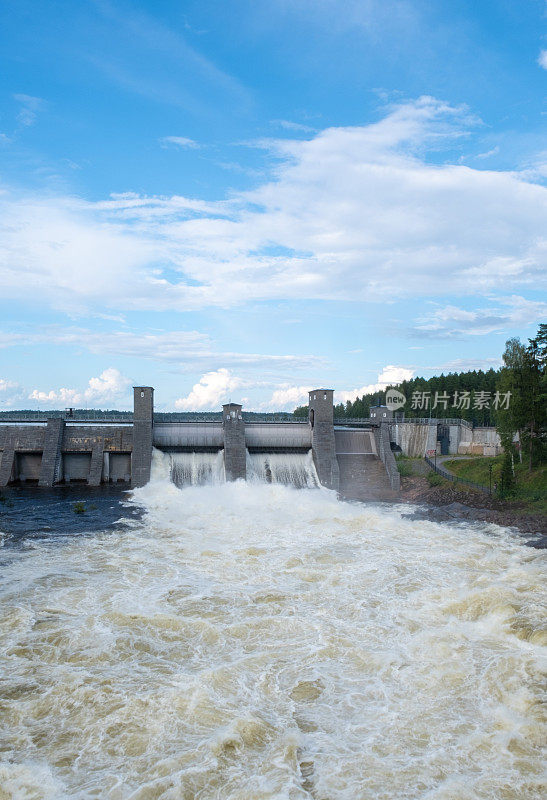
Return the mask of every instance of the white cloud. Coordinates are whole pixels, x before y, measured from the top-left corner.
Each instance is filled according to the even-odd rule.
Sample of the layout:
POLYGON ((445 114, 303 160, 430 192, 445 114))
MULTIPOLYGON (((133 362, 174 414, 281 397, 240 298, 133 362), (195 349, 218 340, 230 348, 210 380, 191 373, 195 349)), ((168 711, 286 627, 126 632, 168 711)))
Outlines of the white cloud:
POLYGON ((308 393, 314 387, 310 386, 292 386, 289 384, 284 384, 274 391, 270 400, 264 407, 275 410, 292 410, 298 406, 308 404, 308 393))
MULTIPOLYGON (((344 390, 334 391, 334 403, 345 403, 349 400, 353 401, 358 397, 380 391, 391 385, 396 385, 404 380, 408 380, 413 377, 415 373, 413 369, 401 366, 387 365, 378 375, 377 382, 351 390, 344 390)), ((265 409, 276 410, 293 410, 298 406, 308 404, 308 392, 316 387, 308 385, 302 386, 294 386, 288 383, 284 383, 276 388, 269 401, 261 406, 265 409)))
POLYGON ((47 344, 83 348, 94 354, 143 358, 170 363, 175 363, 182 369, 208 369, 219 362, 234 366, 287 373, 299 369, 319 366, 324 361, 320 357, 309 355, 246 353, 216 350, 208 335, 195 331, 146 332, 129 330, 100 332, 78 327, 51 326, 41 326, 39 331, 8 332, 0 330, 0 349, 18 346, 47 344))
POLYGON ((498 154, 500 150, 499 146, 496 146, 491 149, 485 152, 477 154, 475 157, 477 159, 486 159, 498 154))
POLYGON ((538 63, 543 69, 547 70, 547 50, 541 50, 539 55, 538 58, 538 63))
POLYGON ((126 395, 132 382, 118 370, 112 367, 103 371, 100 376, 90 378, 87 388, 82 391, 72 388, 63 387, 46 391, 35 389, 28 395, 28 399, 52 407, 85 405, 86 406, 103 407, 126 395))
POLYGON ((21 108, 18 114, 17 118, 20 124, 25 127, 32 126, 35 122, 39 111, 45 108, 46 102, 41 98, 23 94, 15 94, 14 99, 21 104, 21 108))
POLYGON ((442 338, 477 336, 501 332, 510 332, 515 329, 523 328, 542 320, 547 316, 547 303, 540 301, 530 301, 520 296, 501 297, 495 300, 504 307, 496 306, 470 310, 451 305, 439 309, 417 320, 412 333, 429 337, 442 338))
POLYGON ((307 133, 314 133, 317 129, 304 124, 282 119, 272 120, 272 124, 280 127, 284 129, 298 132, 307 133))
POLYGON ((5 409, 11 409, 18 405, 21 400, 26 396, 21 386, 17 382, 0 378, 0 408, 5 409))
POLYGON ((185 397, 180 398, 175 401, 175 408, 182 410, 219 410, 221 404, 229 398, 230 393, 242 385, 242 381, 225 368, 221 368, 205 374, 193 387, 189 394, 185 397))
POLYGON ((9 380, 1 379, 0 377, 0 392, 6 392, 10 390, 14 389, 18 387, 17 383, 9 380))
POLYGON ((117 195, 98 203, 69 198, 16 197, 5 191, 0 200, 0 290, 6 298, 33 299, 71 312, 92 308, 123 310, 185 310, 214 305, 227 307, 258 299, 324 299, 383 302, 396 298, 451 293, 480 294, 493 290, 506 291, 542 284, 547 273, 547 189, 514 172, 475 169, 461 165, 430 163, 426 154, 468 131, 473 122, 466 110, 428 97, 392 108, 381 121, 365 126, 327 129, 310 139, 261 142, 277 160, 274 178, 252 191, 233 193, 227 201, 213 202, 181 197, 142 197, 133 194, 117 195))
POLYGON ((190 138, 179 136, 167 136, 163 137, 159 140, 162 146, 174 145, 180 148, 185 149, 195 149, 201 146, 194 140, 190 138))
POLYGON ((334 397, 335 403, 353 401, 358 397, 384 390, 387 386, 400 384, 403 380, 410 380, 415 374, 415 370, 407 367, 391 365, 387 365, 379 374, 376 383, 365 385, 357 389, 346 391, 336 391, 334 397))

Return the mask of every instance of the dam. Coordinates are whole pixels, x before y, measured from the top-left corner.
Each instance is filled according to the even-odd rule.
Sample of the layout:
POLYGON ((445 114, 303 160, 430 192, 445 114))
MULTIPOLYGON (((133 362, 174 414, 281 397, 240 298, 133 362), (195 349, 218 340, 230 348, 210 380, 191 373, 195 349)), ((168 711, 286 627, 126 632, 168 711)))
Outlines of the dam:
POLYGON ((154 391, 151 386, 134 386, 134 409, 132 417, 75 420, 69 417, 22 421, 14 417, 0 422, 0 487, 15 484, 32 484, 43 487, 78 483, 93 486, 109 483, 127 484, 137 489, 149 482, 153 450, 165 454, 169 460, 172 479, 180 486, 187 484, 196 485, 245 479, 312 487, 320 485, 336 491, 348 499, 395 499, 399 489, 399 476, 390 444, 389 426, 368 420, 358 426, 338 425, 334 421, 332 388, 309 391, 309 420, 281 421, 246 421, 241 404, 229 403, 222 407, 222 420, 206 422, 159 421, 154 415, 154 391))
POLYGON ((451 454, 496 455, 501 449, 499 436, 494 428, 474 428, 463 419, 394 419, 384 407, 371 408, 371 418, 356 420, 335 420, 332 388, 309 391, 309 419, 285 420, 246 418, 242 405, 235 403, 224 404, 220 418, 210 421, 175 421, 167 414, 154 414, 154 388, 138 385, 134 390, 133 415, 75 419, 69 415, 46 418, 38 414, 22 420, 17 413, 0 417, 0 488, 13 484, 46 487, 74 484, 97 486, 104 484, 125 484, 134 488, 143 486, 149 481, 153 449, 167 454, 171 461, 171 477, 180 486, 186 484, 198 485, 243 479, 257 481, 257 475, 268 482, 290 483, 296 486, 320 485, 336 491, 344 498, 356 500, 397 499, 400 483, 394 451, 412 457, 422 457, 430 453, 451 454))

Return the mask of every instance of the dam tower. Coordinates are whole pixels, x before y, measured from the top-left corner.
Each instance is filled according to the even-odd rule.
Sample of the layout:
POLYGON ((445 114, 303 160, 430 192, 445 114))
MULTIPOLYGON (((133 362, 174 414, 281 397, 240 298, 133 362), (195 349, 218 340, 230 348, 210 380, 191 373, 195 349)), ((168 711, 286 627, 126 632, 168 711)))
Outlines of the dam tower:
POLYGON ((311 438, 313 458, 320 483, 330 489, 339 490, 339 468, 336 453, 336 446, 334 432, 334 420, 333 397, 334 391, 330 389, 315 389, 309 392, 309 422, 311 429, 311 438))
POLYGON ((141 487, 147 484, 150 479, 153 439, 154 388, 146 386, 135 386, 134 391, 133 445, 131 469, 132 481, 132 487, 141 487))
POLYGON ((245 424, 242 417, 242 407, 240 404, 231 403, 223 405, 224 460, 226 480, 232 481, 246 478, 246 451, 245 424))

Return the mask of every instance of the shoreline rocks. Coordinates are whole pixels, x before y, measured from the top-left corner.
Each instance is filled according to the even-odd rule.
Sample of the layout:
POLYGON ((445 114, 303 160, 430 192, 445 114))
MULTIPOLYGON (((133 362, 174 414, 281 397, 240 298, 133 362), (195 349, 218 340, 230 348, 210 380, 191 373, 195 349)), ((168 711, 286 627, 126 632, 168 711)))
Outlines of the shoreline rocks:
POLYGON ((542 549, 547 548, 547 519, 546 515, 523 512, 521 504, 502 501, 479 492, 464 489, 453 484, 431 487, 425 478, 416 476, 402 479, 401 501, 426 507, 409 515, 415 519, 426 519, 439 522, 448 521, 481 521, 518 529, 522 536, 530 537, 526 544, 532 547, 542 549))

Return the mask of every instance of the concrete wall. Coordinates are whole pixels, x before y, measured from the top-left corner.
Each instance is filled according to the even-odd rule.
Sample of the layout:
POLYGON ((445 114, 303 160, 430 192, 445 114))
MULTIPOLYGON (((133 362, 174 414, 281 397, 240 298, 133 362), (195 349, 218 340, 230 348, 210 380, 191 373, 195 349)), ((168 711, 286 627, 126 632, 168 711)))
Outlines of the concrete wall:
POLYGON ((478 427, 471 430, 465 431, 459 444, 457 452, 460 454, 493 456, 497 455, 503 451, 500 437, 495 428, 485 427, 478 427))
POLYGON ((71 452, 92 451, 95 444, 101 440, 104 450, 108 452, 131 452, 133 448, 133 425, 120 426, 112 425, 81 425, 66 423, 64 431, 62 445, 63 452, 71 452))
POLYGON ((12 442, 16 450, 32 452, 33 451, 43 451, 43 448, 47 424, 22 425, 0 425, 0 449, 5 450, 3 449, 12 442))
MULTIPOLYGON (((492 455, 496 455, 502 451, 500 438, 495 428, 487 427, 479 427, 472 429, 464 424, 447 424, 449 439, 449 454, 492 455)), ((390 431, 391 441, 396 443, 401 449, 404 454, 410 457, 423 457, 428 450, 440 450, 437 445, 437 422, 431 424, 408 421, 406 422, 394 422, 390 424, 390 431)))
POLYGON ((463 436, 464 436, 469 429, 463 426, 457 425, 449 425, 449 454, 457 454, 459 446, 463 436))
POLYGON ((390 431, 391 441, 395 442, 401 449, 404 455, 411 457, 423 457, 428 449, 435 449, 436 445, 436 441, 437 427, 436 423, 431 425, 422 423, 398 422, 390 423, 390 431))
POLYGON ((131 455, 133 447, 133 428, 131 424, 119 425, 74 424, 56 418, 54 426, 46 424, 26 424, 0 425, 0 487, 14 481, 37 481, 43 486, 50 486, 60 482, 84 481, 94 486, 109 479, 109 470, 104 468, 106 454, 113 454, 115 466, 112 480, 117 481, 122 477, 129 482, 131 475, 131 455))
POLYGON ((18 454, 29 453, 40 453, 40 469, 42 460, 41 455, 44 449, 44 445, 47 429, 47 424, 40 425, 0 425, 0 447, 2 451, 0 459, 0 486, 5 486, 12 481, 19 479, 18 470, 18 454))

